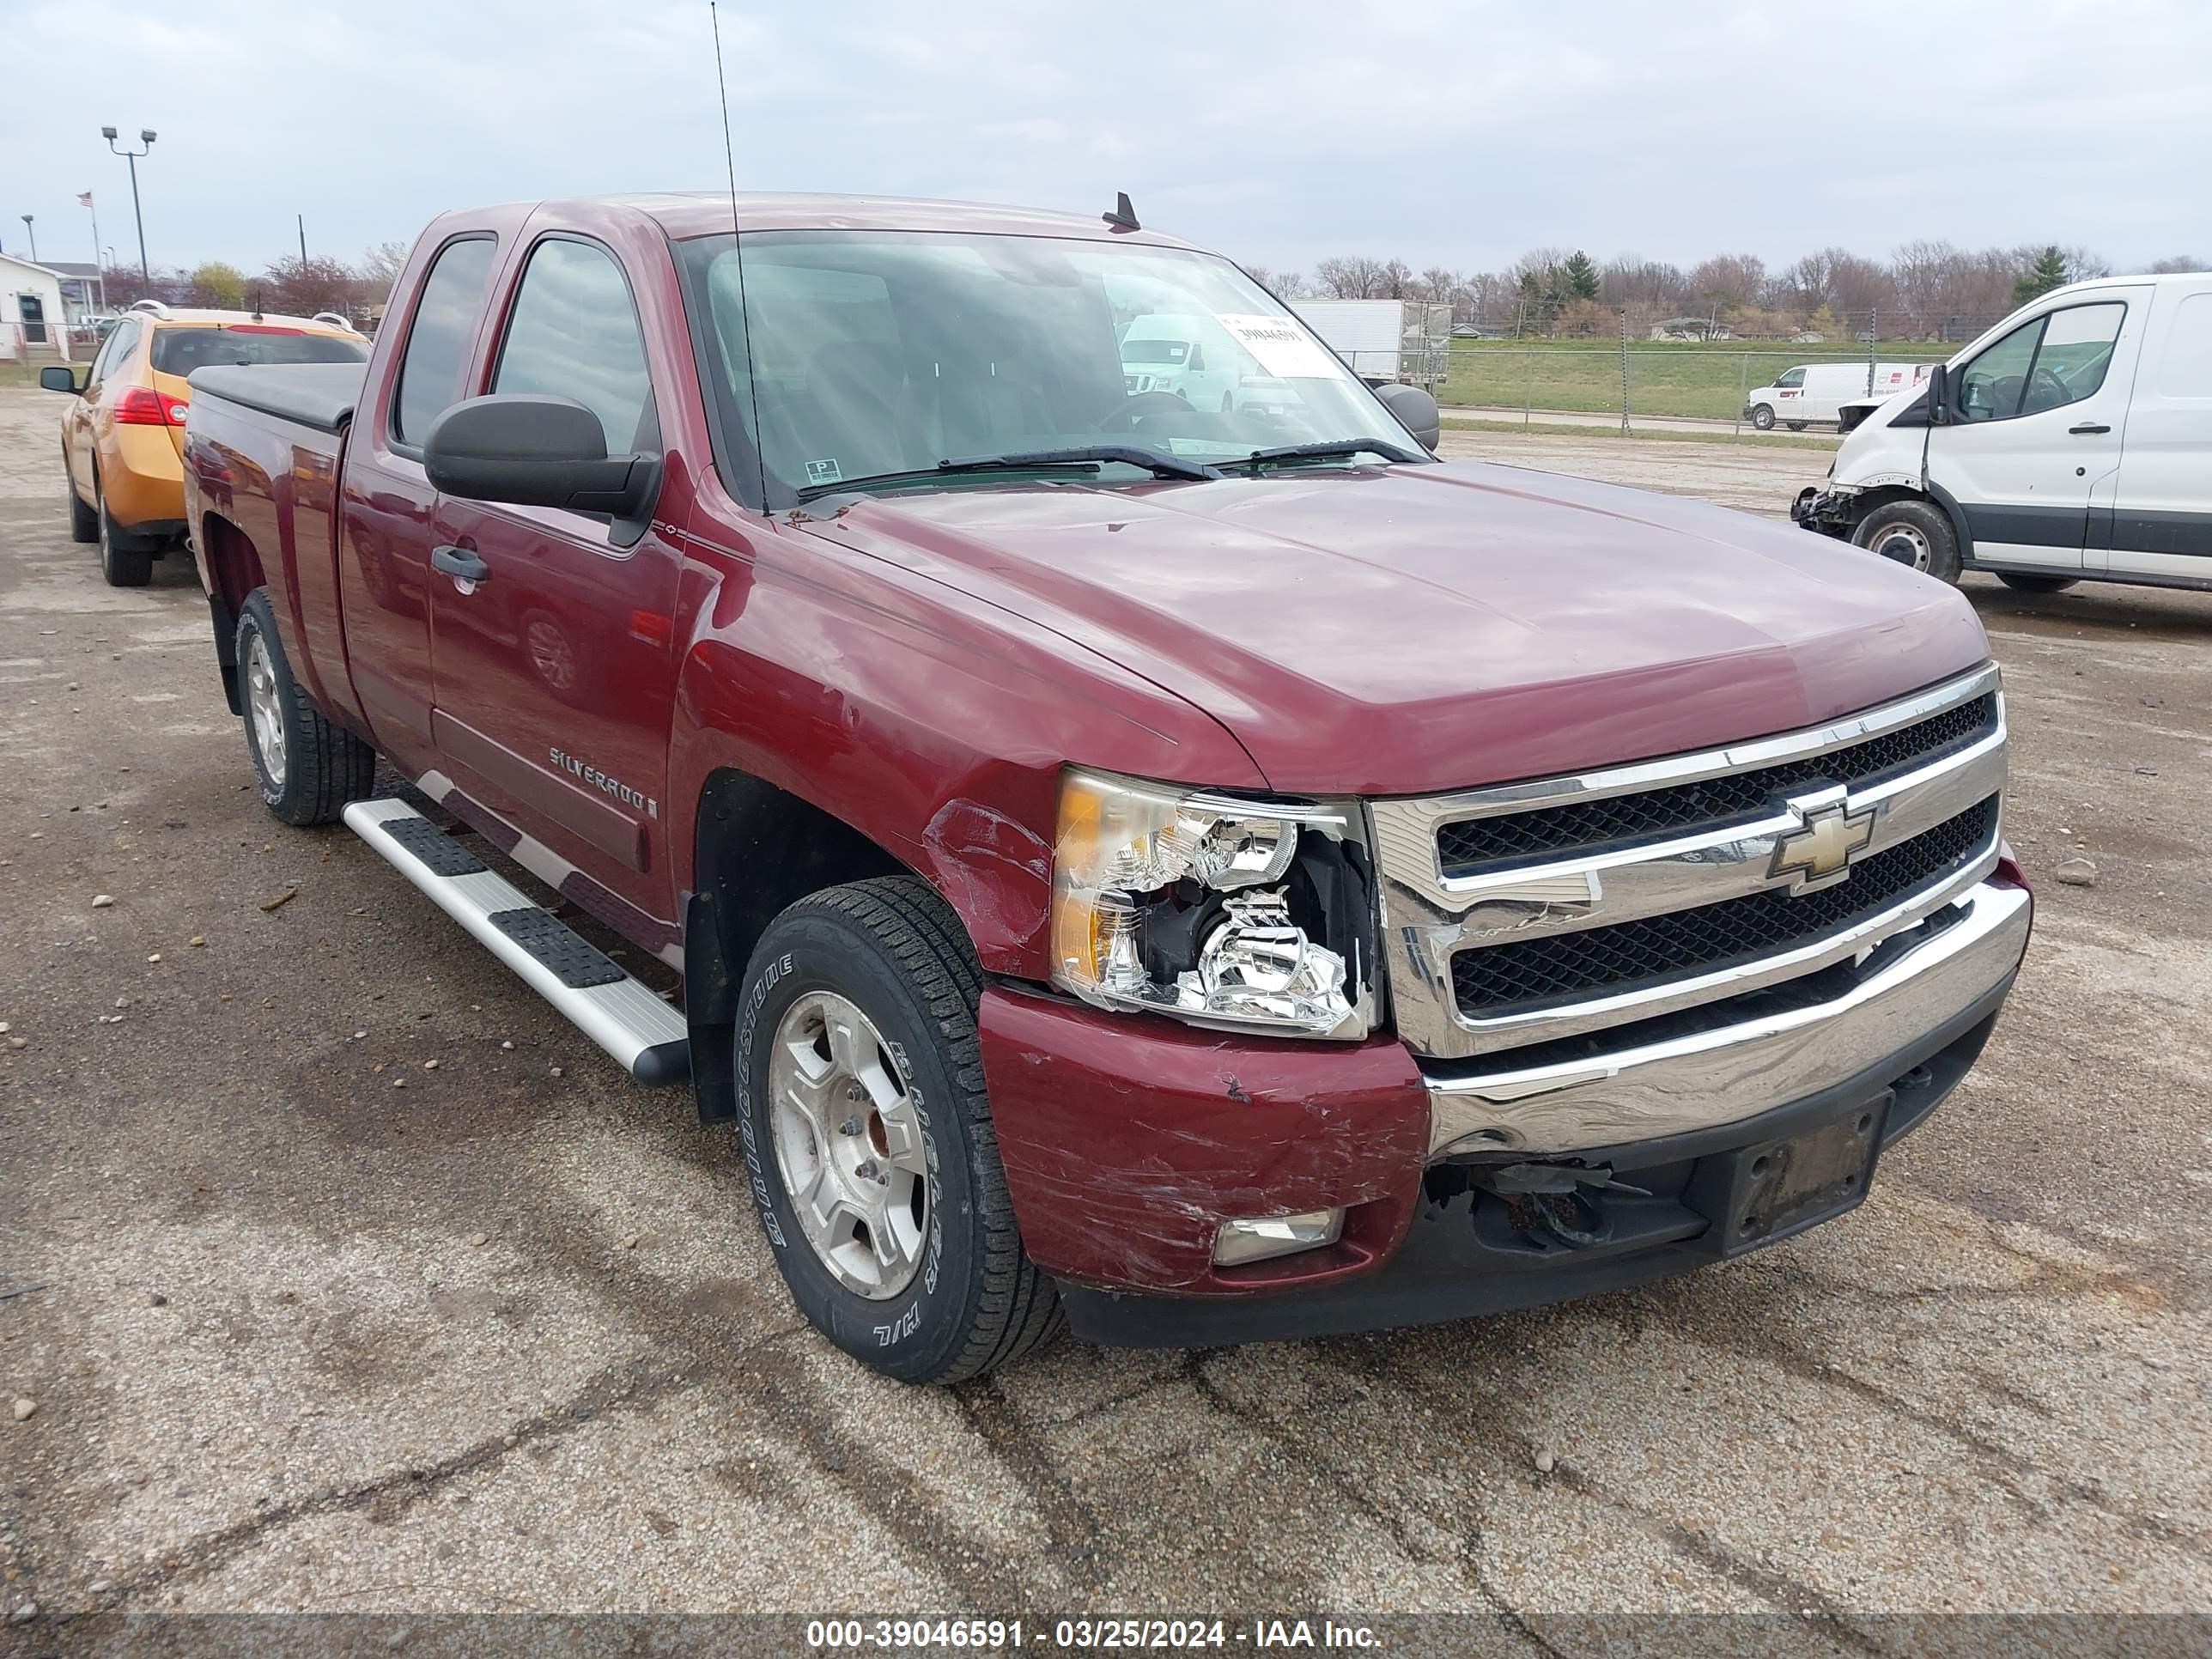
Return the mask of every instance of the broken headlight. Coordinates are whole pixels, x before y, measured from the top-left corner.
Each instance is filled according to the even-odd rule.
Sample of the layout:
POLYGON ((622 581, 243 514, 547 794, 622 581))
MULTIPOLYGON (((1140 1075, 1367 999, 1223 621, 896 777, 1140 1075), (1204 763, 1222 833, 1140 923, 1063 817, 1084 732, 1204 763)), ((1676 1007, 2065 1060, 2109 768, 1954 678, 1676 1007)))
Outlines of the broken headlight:
POLYGON ((1157 1010, 1204 1024, 1309 1036, 1360 1037, 1371 1024, 1366 986, 1373 957, 1372 890, 1358 804, 1255 801, 1072 769, 1063 776, 1055 848, 1051 940, 1054 983, 1102 1008, 1157 1010))

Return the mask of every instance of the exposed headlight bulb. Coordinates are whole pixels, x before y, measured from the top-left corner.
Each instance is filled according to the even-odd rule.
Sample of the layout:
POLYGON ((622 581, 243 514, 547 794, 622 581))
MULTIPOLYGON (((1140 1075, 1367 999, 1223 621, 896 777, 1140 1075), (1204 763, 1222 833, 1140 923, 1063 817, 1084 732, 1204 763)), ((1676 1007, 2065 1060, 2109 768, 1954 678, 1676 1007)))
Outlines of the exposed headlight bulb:
POLYGON ((1207 935, 1196 970, 1178 976, 1185 997, 1195 991, 1200 1011, 1213 1014, 1310 1024, 1341 1019, 1350 1010, 1345 994, 1345 963, 1334 952, 1318 947, 1291 920, 1286 900, 1279 891, 1240 894, 1224 902, 1224 920, 1207 935))
POLYGON ((1064 777, 1054 856, 1051 943, 1054 983, 1102 1007, 1155 1010, 1206 1024, 1264 1028, 1309 1036, 1364 1035, 1343 949, 1358 950, 1358 914, 1334 924, 1352 935, 1343 941, 1312 939, 1291 915, 1291 874, 1304 836, 1321 864, 1304 879, 1326 878, 1330 892, 1359 891, 1361 864, 1340 848, 1360 820, 1356 804, 1266 803, 1073 770, 1064 777))

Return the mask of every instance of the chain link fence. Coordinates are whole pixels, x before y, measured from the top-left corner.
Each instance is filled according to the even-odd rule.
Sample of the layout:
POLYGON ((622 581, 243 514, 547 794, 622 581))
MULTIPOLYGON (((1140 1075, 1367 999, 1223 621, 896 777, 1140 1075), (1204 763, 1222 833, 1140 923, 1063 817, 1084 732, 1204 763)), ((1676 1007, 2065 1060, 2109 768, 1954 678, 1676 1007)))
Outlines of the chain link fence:
MULTIPOLYGON (((1883 395, 1917 382, 1929 366, 1946 360, 1955 348, 1936 343, 1878 343, 1874 350, 1779 346, 1693 347, 1632 341, 1548 345, 1456 343, 1437 396, 1448 412, 1534 423, 1538 416, 1588 416, 1592 425, 1727 424, 1735 433, 1751 429, 1754 395, 1796 371, 1824 368, 1865 371, 1863 374, 1820 376, 1829 390, 1845 379, 1844 396, 1883 395)), ((1770 392, 1758 401, 1778 411, 1778 424, 1789 428, 1835 428, 1833 413, 1796 421, 1786 403, 1770 392)))
POLYGON ((1664 318, 1647 304, 1632 304, 1624 311, 1586 306, 1550 325, 1513 313, 1501 319, 1480 313, 1455 331, 1437 398, 1447 410, 1487 420, 1553 424, 1577 416, 1631 432, 1687 423, 1747 435, 1771 425, 1787 431, 1835 432, 1837 397, 1885 396, 1907 387, 2008 313, 1948 313, 1931 319, 1893 310, 1822 312, 1813 323, 1826 337, 1787 337, 1787 323, 1771 337, 1732 338, 1719 313, 1664 318), (1544 337, 1552 327, 1578 327, 1584 337, 1544 337))

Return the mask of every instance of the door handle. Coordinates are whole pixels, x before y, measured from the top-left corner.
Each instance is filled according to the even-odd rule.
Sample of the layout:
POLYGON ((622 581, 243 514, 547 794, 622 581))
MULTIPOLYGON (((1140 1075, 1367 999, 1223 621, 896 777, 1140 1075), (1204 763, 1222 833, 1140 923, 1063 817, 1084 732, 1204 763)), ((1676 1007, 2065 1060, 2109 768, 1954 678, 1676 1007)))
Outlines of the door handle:
POLYGON ((475 584, 480 584, 487 580, 490 573, 488 566, 473 550, 452 545, 439 545, 431 551, 431 562, 434 568, 456 578, 475 584))
POLYGON ((2069 428, 2069 434, 2075 435, 2107 434, 2112 430, 2110 424, 2089 422, 2085 422, 2069 428))

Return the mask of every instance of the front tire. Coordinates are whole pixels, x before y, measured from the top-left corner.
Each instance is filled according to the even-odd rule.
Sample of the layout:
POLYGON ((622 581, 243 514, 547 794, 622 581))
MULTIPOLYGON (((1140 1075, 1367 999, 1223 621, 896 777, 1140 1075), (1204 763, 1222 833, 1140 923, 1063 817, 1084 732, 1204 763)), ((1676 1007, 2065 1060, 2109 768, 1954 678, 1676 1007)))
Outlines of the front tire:
POLYGON ((1853 544, 1954 585, 1960 580, 1960 559, 1951 524, 1942 510, 1929 502, 1910 499, 1888 501, 1870 511, 1852 531, 1853 544))
POLYGON ((336 820, 347 803, 368 798, 374 791, 376 753, 368 743, 328 720, 294 677, 276 629, 267 589, 255 590, 242 607, 235 635, 241 709, 251 759, 264 804, 281 822, 302 827, 336 820))
POLYGON ((1999 579, 2002 583, 2016 591, 2034 594, 2056 593, 2077 586, 2080 579, 2025 573, 2010 573, 1998 572, 1999 579))
POLYGON ((1762 431, 1771 431, 1776 421, 1775 412, 1771 406, 1763 404, 1754 407, 1751 412, 1751 422, 1756 429, 1762 431))
POLYGON ((118 587, 136 587, 147 586, 151 580, 153 552, 144 541, 118 525, 106 507, 103 491, 99 490, 95 474, 97 538, 101 573, 108 585, 118 587))
POLYGON ((902 1382, 947 1384, 1006 1365, 1064 1328, 1054 1285, 1025 1256, 991 1126, 975 1023, 981 972, 957 920, 924 882, 902 875, 834 887, 793 903, 765 931, 749 965, 735 1040, 739 1129, 749 1183, 780 1268, 800 1311, 837 1346, 873 1369, 902 1382))

